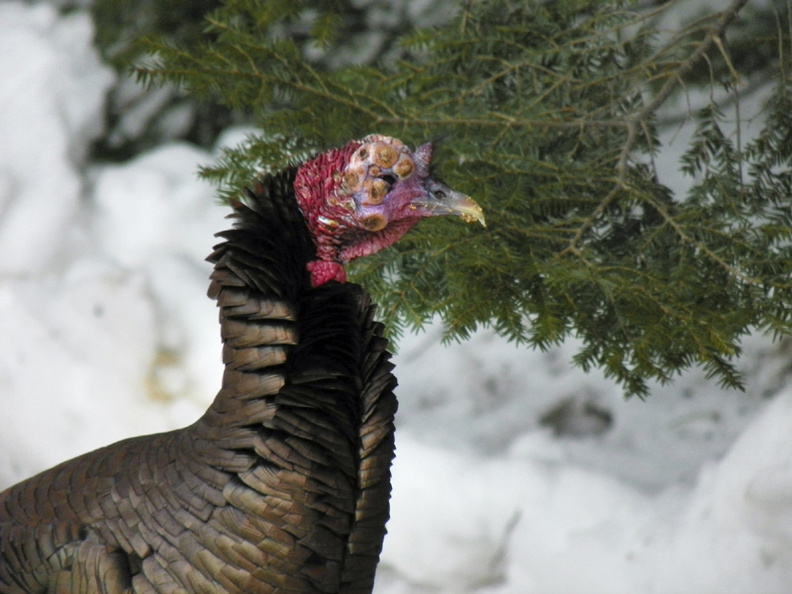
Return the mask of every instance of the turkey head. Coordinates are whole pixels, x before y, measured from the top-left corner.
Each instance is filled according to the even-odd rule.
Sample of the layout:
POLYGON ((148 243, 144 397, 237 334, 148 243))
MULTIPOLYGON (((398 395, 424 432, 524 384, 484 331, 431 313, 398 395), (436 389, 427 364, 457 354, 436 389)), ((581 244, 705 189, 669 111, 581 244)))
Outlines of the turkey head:
POLYGON ((424 144, 413 152, 400 139, 374 134, 322 154, 299 167, 294 184, 297 200, 316 245, 317 259, 308 265, 314 288, 331 280, 345 283, 346 275, 344 265, 354 258, 373 254, 395 243, 422 218, 441 215, 456 215, 468 222, 478 221, 484 226, 484 218, 481 208, 469 197, 453 190, 430 174, 432 144, 424 144))

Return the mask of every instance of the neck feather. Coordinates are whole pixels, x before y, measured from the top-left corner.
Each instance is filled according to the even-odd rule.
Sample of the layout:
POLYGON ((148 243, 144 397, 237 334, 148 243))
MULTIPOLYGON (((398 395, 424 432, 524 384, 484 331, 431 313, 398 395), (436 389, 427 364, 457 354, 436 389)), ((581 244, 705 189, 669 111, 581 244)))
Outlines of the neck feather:
POLYGON ((373 321, 373 307, 359 285, 331 283, 312 289, 306 264, 316 259, 316 249, 293 192, 296 169, 265 181, 250 193, 248 206, 236 206, 236 227, 219 235, 225 239, 208 259, 215 264, 209 294, 219 302, 225 369, 222 388, 207 413, 187 433, 194 456, 217 475, 230 530, 238 530, 247 541, 265 543, 267 560, 261 567, 293 567, 292 551, 313 551, 318 545, 326 562, 312 564, 309 576, 291 570, 279 576, 288 591, 325 591, 370 592, 388 514, 390 466, 393 454, 394 381, 381 325, 373 321))

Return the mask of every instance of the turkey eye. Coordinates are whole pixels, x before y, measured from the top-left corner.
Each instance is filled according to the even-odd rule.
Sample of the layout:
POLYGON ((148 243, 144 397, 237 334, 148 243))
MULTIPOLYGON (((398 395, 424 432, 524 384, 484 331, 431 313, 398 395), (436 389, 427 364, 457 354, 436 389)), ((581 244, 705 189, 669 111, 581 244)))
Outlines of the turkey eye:
POLYGON ((397 178, 393 175, 390 174, 380 175, 379 179, 381 179, 387 183, 390 188, 395 183, 397 178))

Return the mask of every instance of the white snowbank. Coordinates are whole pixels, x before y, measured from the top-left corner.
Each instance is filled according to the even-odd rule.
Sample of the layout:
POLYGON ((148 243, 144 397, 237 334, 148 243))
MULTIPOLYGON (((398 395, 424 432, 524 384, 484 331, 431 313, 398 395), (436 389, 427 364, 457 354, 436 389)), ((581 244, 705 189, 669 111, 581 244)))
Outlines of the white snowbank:
POLYGON ((92 46, 92 24, 88 16, 77 14, 61 19, 52 7, 44 4, 31 7, 13 2, 0 4, 0 21, 3 33, 0 37, 0 168, 0 255, 0 272, 30 275, 61 263, 79 207, 82 180, 78 171, 90 140, 102 131, 101 109, 105 92, 115 80, 110 70, 102 66, 92 46))
POLYGON ((653 547, 656 558, 656 572, 650 583, 656 593, 719 592, 725 594, 751 592, 788 593, 792 584, 792 430, 792 389, 786 388, 743 433, 720 464, 704 465, 695 489, 678 517, 667 518, 667 524, 659 523, 655 531, 661 538, 653 547))
POLYGON ((225 218, 229 210, 217 203, 213 189, 196 178, 196 165, 211 161, 211 155, 188 145, 178 143, 161 147, 120 166, 105 167, 98 171, 93 195, 94 203, 90 225, 97 249, 124 269, 139 271, 145 275, 150 299, 156 310, 159 358, 152 373, 159 384, 160 396, 166 398, 185 397, 197 400, 197 406, 202 410, 219 387, 222 370, 220 360, 217 315, 214 304, 205 296, 211 266, 204 261, 217 241, 213 234, 229 225, 225 218))
POLYGON ((224 226, 225 210, 216 205, 211 187, 196 180, 196 164, 212 159, 206 152, 180 145, 164 147, 123 166, 94 169, 89 183, 85 158, 90 142, 101 132, 104 95, 114 76, 101 64, 92 43, 92 21, 79 13, 60 19, 51 5, 0 4, 0 207, 0 353, 0 404, 3 422, 0 431, 0 484, 6 485, 72 456, 134 434, 149 433, 181 426, 197 418, 213 394, 221 373, 215 307, 205 296, 209 266, 203 260, 213 245, 213 233, 224 226))
MULTIPOLYGON (((787 378, 788 355, 756 336, 746 343, 747 394, 723 392, 692 372, 670 387, 656 388, 648 402, 622 400, 619 390, 596 373, 587 375, 569 367, 574 342, 545 354, 516 349, 484 331, 452 349, 440 346, 436 327, 426 334, 406 338, 397 357, 400 397, 392 516, 377 585, 378 594, 443 593, 769 593, 789 591, 792 578, 792 389, 787 378), (554 416, 568 417, 564 425, 540 423, 554 416)), ((215 307, 205 296, 209 267, 203 260, 214 242, 212 235, 227 225, 210 188, 195 179, 196 166, 212 156, 183 144, 166 145, 119 166, 97 166, 84 162, 88 145, 100 131, 102 96, 112 78, 91 47, 91 22, 81 14, 60 18, 50 6, 7 2, 0 5, 0 346, 0 489, 61 460, 121 438, 185 425, 200 415, 218 387, 221 369, 215 307)))
POLYGON ((693 490, 674 484, 657 493, 648 493, 631 484, 569 463, 547 462, 512 451, 498 457, 483 457, 427 445, 414 435, 399 434, 399 456, 394 475, 393 517, 383 556, 381 594, 424 592, 486 592, 490 594, 573 593, 767 593, 788 592, 792 579, 792 419, 792 389, 785 390, 753 421, 722 461, 705 464, 693 490))

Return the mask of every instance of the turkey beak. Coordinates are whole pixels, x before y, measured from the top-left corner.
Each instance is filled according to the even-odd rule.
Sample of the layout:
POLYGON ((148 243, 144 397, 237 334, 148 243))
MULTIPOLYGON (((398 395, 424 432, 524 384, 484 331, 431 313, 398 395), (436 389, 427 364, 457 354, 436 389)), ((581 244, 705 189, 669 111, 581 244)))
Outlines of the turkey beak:
POLYGON ((466 195, 458 192, 452 191, 447 203, 453 214, 457 214, 465 222, 470 223, 477 221, 484 227, 486 227, 485 217, 481 208, 473 199, 466 195))
POLYGON ((446 215, 457 215, 464 221, 469 223, 477 221, 486 227, 485 218, 481 207, 469 196, 453 190, 444 184, 433 180, 433 184, 428 188, 428 198, 424 201, 418 201, 417 205, 429 212, 429 216, 446 215))

